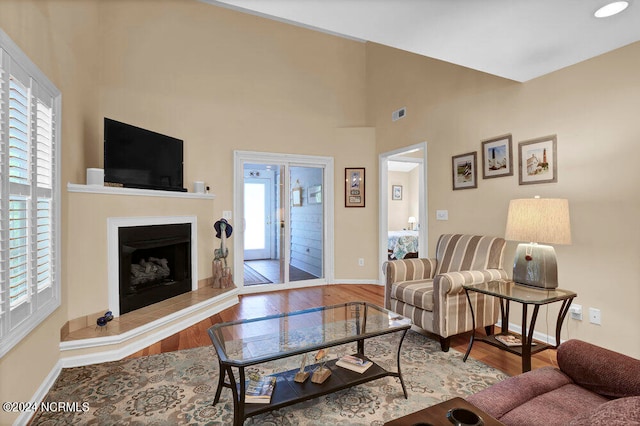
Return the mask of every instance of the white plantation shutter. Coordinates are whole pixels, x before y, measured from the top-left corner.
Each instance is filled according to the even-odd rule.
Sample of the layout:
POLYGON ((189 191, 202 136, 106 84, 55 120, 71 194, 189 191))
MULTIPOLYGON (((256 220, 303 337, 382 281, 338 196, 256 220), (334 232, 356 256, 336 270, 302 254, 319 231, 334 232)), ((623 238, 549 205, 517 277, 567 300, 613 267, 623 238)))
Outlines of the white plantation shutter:
POLYGON ((58 231, 59 225, 59 164, 60 93, 50 82, 0 29, 0 251, 0 358, 60 305, 60 286, 58 277, 59 251, 58 231))

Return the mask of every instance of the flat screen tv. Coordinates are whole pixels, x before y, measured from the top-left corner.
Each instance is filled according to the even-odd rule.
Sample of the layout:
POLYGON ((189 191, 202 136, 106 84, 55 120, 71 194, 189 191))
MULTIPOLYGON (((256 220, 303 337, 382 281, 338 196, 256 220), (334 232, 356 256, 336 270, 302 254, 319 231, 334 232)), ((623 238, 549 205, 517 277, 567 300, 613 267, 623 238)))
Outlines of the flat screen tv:
POLYGON ((187 191, 183 186, 183 141, 178 139, 107 118, 104 118, 104 161, 105 183, 110 184, 122 185, 123 187, 174 191, 187 191))

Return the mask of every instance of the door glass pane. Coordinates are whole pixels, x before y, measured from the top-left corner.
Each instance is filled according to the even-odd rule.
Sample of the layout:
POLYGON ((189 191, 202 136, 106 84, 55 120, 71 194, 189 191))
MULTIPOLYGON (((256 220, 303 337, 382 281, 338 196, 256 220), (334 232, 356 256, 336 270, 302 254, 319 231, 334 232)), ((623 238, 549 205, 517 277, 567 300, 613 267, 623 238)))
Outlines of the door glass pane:
POLYGON ((253 285, 285 282, 282 276, 281 255, 281 243, 282 239, 280 222, 281 210, 281 181, 282 177, 281 166, 260 164, 244 164, 244 219, 245 223, 244 238, 244 285, 253 285))
POLYGON ((324 207, 323 168, 317 167, 290 166, 290 194, 292 194, 290 202, 290 244, 289 281, 299 281, 324 277, 324 207))
POLYGON ((264 225, 266 221, 264 205, 265 205, 265 185, 262 183, 245 183, 245 212, 246 228, 244 242, 244 246, 245 250, 261 249, 265 249, 265 227, 264 225))

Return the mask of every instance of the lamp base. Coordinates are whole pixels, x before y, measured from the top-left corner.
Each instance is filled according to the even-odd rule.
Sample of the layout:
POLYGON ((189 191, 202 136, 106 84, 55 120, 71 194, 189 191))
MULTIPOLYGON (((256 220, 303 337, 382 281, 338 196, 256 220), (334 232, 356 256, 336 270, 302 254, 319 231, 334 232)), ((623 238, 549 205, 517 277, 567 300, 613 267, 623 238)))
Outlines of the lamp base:
POLYGON ((536 244, 537 243, 522 243, 517 246, 514 260, 513 277, 513 281, 517 283, 545 289, 552 289, 558 287, 557 271, 557 265, 555 251, 552 246, 536 244))

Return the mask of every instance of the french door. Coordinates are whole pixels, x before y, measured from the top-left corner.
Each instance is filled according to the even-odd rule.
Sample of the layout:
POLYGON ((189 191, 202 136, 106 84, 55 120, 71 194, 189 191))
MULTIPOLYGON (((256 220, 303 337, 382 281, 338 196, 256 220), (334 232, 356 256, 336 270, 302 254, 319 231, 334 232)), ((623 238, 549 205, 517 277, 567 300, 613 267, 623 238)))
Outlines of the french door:
POLYGON ((276 212, 273 202, 273 193, 274 187, 273 180, 269 178, 245 178, 244 183, 244 212, 245 222, 244 245, 244 260, 269 259, 273 257, 275 249, 273 244, 274 232, 272 221, 277 220, 274 216, 276 212))
POLYGON ((289 285, 302 286, 326 283, 332 277, 333 253, 332 247, 333 201, 333 162, 331 158, 243 152, 235 152, 235 170, 234 209, 237 217, 234 229, 238 230, 234 242, 234 280, 238 286, 257 291, 267 291, 276 286, 289 285))

